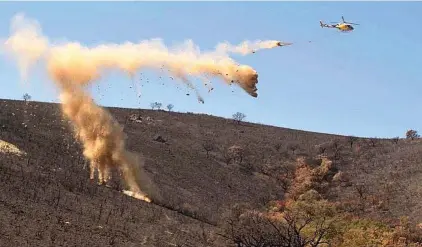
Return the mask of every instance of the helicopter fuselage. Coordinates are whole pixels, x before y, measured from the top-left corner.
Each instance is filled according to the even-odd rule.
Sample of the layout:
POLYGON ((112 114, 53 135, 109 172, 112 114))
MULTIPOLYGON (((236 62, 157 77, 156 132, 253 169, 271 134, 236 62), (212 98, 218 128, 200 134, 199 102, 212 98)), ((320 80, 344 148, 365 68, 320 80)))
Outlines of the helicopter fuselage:
POLYGON ((353 30, 354 30, 353 26, 349 24, 341 23, 342 24, 338 24, 337 23, 336 28, 343 32, 349 32, 353 30))

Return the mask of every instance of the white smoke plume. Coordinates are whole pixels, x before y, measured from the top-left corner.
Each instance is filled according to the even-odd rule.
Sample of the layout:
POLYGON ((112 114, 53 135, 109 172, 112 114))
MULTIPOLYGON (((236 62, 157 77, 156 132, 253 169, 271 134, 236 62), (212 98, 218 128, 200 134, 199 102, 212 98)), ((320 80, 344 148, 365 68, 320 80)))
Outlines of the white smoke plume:
POLYGON ((48 39, 39 35, 41 30, 39 23, 35 21, 27 22, 23 14, 18 14, 13 17, 11 24, 10 31, 19 35, 14 35, 10 37, 10 38, 3 42, 3 49, 7 48, 15 57, 19 66, 21 77, 23 81, 27 81, 28 73, 29 68, 44 54, 48 47, 48 39), (32 42, 32 44, 28 45, 28 42, 32 42))
MULTIPOLYGON (((28 70, 37 60, 42 60, 51 79, 60 90, 60 97, 62 110, 66 118, 70 119, 74 126, 76 137, 82 141, 85 155, 90 161, 91 179, 94 179, 95 171, 98 171, 98 179, 100 183, 106 182, 110 177, 109 173, 112 168, 118 168, 122 173, 129 190, 145 200, 150 201, 149 196, 142 189, 152 185, 142 167, 142 162, 137 155, 126 150, 125 143, 125 135, 122 129, 107 110, 97 105, 86 91, 86 87, 102 77, 104 72, 113 69, 122 70, 132 77, 138 71, 144 69, 154 69, 158 71, 164 67, 170 74, 186 83, 190 87, 194 87, 187 78, 192 75, 201 78, 215 77, 219 78, 229 84, 236 83, 253 97, 257 97, 257 90, 258 74, 252 67, 245 65, 239 65, 226 54, 226 48, 209 52, 202 52, 192 41, 188 41, 182 46, 171 49, 167 48, 160 39, 145 40, 138 43, 127 42, 120 44, 104 44, 93 47, 87 47, 77 42, 55 43, 41 33, 41 29, 35 21, 26 19, 22 13, 13 18, 12 23, 11 34, 2 44, 2 48, 15 58, 19 66, 22 78, 26 79, 28 75, 28 70)), ((254 49, 280 46, 271 41, 255 45, 254 49)), ((245 48, 235 49, 229 48, 231 52, 238 52, 245 48)))
POLYGON ((291 43, 283 42, 275 40, 267 40, 265 41, 259 40, 251 42, 252 41, 245 41, 240 44, 235 46, 227 42, 221 43, 216 46, 216 50, 217 52, 228 53, 237 53, 242 55, 246 55, 257 52, 257 51, 265 49, 271 49, 275 48, 279 46, 285 46, 293 44, 291 43))

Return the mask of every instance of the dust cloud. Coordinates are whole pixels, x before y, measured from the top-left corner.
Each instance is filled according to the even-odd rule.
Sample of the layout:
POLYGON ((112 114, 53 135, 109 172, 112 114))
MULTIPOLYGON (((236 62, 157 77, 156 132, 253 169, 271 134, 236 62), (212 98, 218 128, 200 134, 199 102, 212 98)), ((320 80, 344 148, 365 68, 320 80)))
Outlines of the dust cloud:
MULTIPOLYGON (((61 107, 65 117, 71 120, 75 131, 75 136, 82 142, 85 156, 90 162, 90 176, 93 180, 97 171, 99 184, 104 183, 110 179, 110 170, 119 169, 131 193, 124 192, 149 202, 157 191, 143 169, 143 163, 140 156, 127 150, 125 146, 126 137, 122 128, 107 110, 98 106, 84 88, 100 79, 105 72, 115 69, 125 71, 132 79, 136 72, 142 69, 154 69, 159 70, 164 68, 173 76, 193 88, 187 76, 207 77, 213 77, 221 79, 228 84, 236 83, 253 97, 257 97, 258 73, 248 65, 239 65, 226 54, 227 49, 220 45, 220 50, 208 52, 203 52, 190 40, 179 46, 172 49, 167 48, 160 39, 145 40, 138 43, 127 42, 120 44, 104 44, 93 47, 88 47, 76 42, 68 42, 54 43, 47 37, 43 35, 39 24, 35 20, 28 19, 22 14, 18 14, 13 18, 9 37, 2 41, 2 48, 17 61, 23 79, 27 78, 29 68, 40 60, 51 78, 60 90, 61 107)), ((273 42, 263 42, 259 47, 277 47, 273 42)), ((243 49, 233 49, 239 51, 243 49)))

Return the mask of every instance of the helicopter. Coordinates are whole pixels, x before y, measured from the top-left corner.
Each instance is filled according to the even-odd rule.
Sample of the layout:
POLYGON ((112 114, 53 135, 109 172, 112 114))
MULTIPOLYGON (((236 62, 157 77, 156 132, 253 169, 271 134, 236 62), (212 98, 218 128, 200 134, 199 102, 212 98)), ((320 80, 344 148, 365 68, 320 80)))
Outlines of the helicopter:
POLYGON ((340 30, 342 32, 350 32, 354 30, 354 27, 351 25, 358 25, 360 24, 347 22, 344 19, 343 15, 342 17, 342 21, 341 23, 331 22, 337 24, 327 24, 323 23, 320 19, 320 24, 321 28, 327 27, 328 28, 336 28, 340 30))

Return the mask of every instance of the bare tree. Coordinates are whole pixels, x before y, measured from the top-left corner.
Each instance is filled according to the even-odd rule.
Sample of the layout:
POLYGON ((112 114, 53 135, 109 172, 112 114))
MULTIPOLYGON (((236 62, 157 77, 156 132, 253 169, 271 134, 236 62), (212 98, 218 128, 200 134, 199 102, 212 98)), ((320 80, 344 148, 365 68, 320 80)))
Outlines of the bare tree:
POLYGON ((274 143, 274 147, 278 153, 279 150, 280 152, 280 150, 282 146, 283 145, 279 142, 278 141, 275 145, 274 143))
POLYGON ((299 148, 299 144, 297 143, 293 143, 289 144, 287 148, 292 151, 293 154, 295 154, 295 151, 299 148))
POLYGON ((341 156, 342 146, 340 142, 340 140, 336 139, 334 140, 333 140, 331 145, 332 147, 332 149, 334 153, 334 159, 336 160, 340 159, 341 156))
POLYGON ((243 121, 244 118, 246 118, 246 115, 240 112, 238 112, 232 115, 233 119, 239 124, 242 120, 243 121))
POLYGON ((215 147, 213 142, 210 140, 206 140, 206 141, 202 143, 202 146, 206 152, 207 158, 209 157, 209 152, 215 149, 213 148, 215 147))
POLYGON ((227 152, 223 152, 223 156, 225 164, 228 165, 229 165, 232 159, 231 155, 227 152))
POLYGON ((415 130, 411 130, 413 129, 409 130, 406 133, 406 138, 409 139, 413 140, 420 137, 417 131, 415 130))
POLYGON ((375 147, 378 142, 378 139, 376 138, 370 138, 369 141, 372 147, 375 147))
POLYGON ((251 211, 231 218, 227 220, 223 229, 223 233, 219 235, 230 241, 238 247, 253 247, 257 246, 264 247, 303 247, 307 246, 316 247, 327 243, 324 239, 327 235, 331 226, 324 218, 312 217, 311 215, 301 216, 290 213, 285 213, 281 220, 273 220, 258 212, 251 211), (306 227, 310 226, 311 224, 315 226, 312 234, 309 234, 309 237, 305 236, 306 227))
POLYGON ((350 143, 350 148, 352 148, 354 143, 356 142, 358 138, 354 136, 348 136, 347 138, 349 145, 350 143))
POLYGON ((27 93, 26 92, 23 96, 24 101, 27 102, 30 100, 31 100, 32 97, 27 93))
POLYGON ((156 102, 152 103, 150 105, 153 110, 156 109, 160 110, 162 106, 162 103, 156 102))
POLYGON ((356 184, 355 187, 356 192, 358 193, 359 197, 361 200, 365 199, 365 197, 367 190, 366 186, 363 184, 356 184))
POLYGON ((399 140, 399 137, 395 137, 390 140, 395 144, 398 144, 399 140))
POLYGON ((335 150, 339 149, 341 145, 339 140, 337 139, 336 139, 332 141, 332 146, 333 150, 335 150))
POLYGON ((324 154, 327 148, 326 146, 322 145, 318 145, 317 148, 318 154, 324 154))
POLYGON ((173 111, 171 110, 175 107, 174 106, 173 104, 168 104, 167 107, 168 111, 173 111))
POLYGON ((287 191, 290 187, 295 175, 295 169, 294 165, 288 164, 287 165, 281 166, 277 175, 277 180, 281 183, 281 187, 282 187, 284 191, 287 191))
POLYGON ((358 195, 359 203, 358 203, 360 211, 363 212, 365 208, 365 199, 367 198, 367 194, 368 190, 366 186, 363 184, 356 184, 354 187, 358 195))

